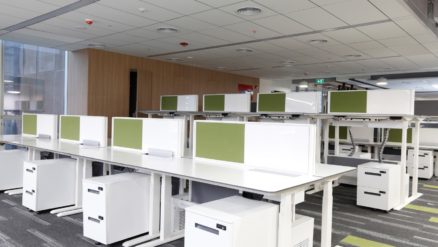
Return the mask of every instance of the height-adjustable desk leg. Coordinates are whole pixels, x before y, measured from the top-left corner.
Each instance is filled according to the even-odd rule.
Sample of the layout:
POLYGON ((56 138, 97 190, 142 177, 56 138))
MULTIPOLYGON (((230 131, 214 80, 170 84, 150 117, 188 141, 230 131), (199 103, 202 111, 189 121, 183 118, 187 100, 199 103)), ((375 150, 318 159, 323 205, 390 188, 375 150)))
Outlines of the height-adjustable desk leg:
POLYGON ((76 186, 75 195, 75 204, 74 206, 57 209, 51 211, 50 213, 55 214, 59 217, 62 217, 77 214, 82 213, 82 183, 85 178, 91 177, 92 170, 91 161, 81 158, 77 158, 76 165, 76 183, 75 188, 76 186))
POLYGON ((295 193, 287 193, 281 195, 280 209, 279 218, 278 236, 278 240, 277 247, 290 247, 292 242, 292 224, 295 219, 295 193))
POLYGON ((332 229, 332 224, 333 202, 333 191, 332 182, 331 180, 329 181, 324 181, 323 185, 324 189, 323 193, 322 212, 321 235, 321 247, 330 247, 331 245, 332 229))

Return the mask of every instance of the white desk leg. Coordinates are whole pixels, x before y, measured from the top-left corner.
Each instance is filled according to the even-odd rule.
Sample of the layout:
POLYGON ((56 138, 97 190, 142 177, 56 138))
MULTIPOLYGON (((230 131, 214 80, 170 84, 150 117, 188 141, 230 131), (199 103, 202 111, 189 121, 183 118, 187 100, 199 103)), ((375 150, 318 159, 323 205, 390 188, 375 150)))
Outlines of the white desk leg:
POLYGON ((295 193, 288 194, 282 194, 281 197, 279 217, 278 240, 277 247, 290 247, 292 242, 292 222, 295 221, 295 193))
POLYGON ((332 181, 325 181, 323 184, 324 188, 323 195, 322 209, 321 230, 321 247, 331 247, 332 227, 332 221, 333 199, 333 192, 332 181))
POLYGON ((160 196, 161 192, 160 183, 160 175, 152 172, 150 182, 150 190, 147 192, 151 195, 150 199, 149 214, 149 226, 150 228, 148 234, 125 242, 123 244, 124 247, 136 246, 137 245, 160 237, 160 208, 161 200, 160 196))
POLYGON ((80 158, 78 158, 76 162, 76 183, 75 188, 76 186, 75 197, 75 204, 74 206, 57 209, 51 211, 52 214, 56 214, 58 217, 62 217, 75 214, 82 213, 82 183, 85 178, 91 177, 92 171, 92 165, 91 167, 92 162, 88 160, 80 158))
POLYGON ((323 123, 324 129, 323 133, 324 137, 324 163, 328 164, 328 160, 329 144, 329 131, 330 123, 328 119, 324 120, 324 125, 323 123))
POLYGON ((413 171, 412 178, 412 196, 417 196, 418 192, 418 177, 419 157, 419 152, 420 132, 420 121, 416 121, 415 123, 415 127, 413 130, 414 153, 414 157, 412 171, 413 171))

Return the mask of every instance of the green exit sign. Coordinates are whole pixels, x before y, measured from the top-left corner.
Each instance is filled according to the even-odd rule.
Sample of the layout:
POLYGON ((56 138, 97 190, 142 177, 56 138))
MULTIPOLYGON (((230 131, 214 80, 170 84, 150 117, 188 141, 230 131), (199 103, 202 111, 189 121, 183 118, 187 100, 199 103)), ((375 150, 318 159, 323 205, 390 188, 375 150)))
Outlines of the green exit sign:
POLYGON ((315 83, 318 84, 324 84, 325 83, 325 79, 315 79, 315 83))

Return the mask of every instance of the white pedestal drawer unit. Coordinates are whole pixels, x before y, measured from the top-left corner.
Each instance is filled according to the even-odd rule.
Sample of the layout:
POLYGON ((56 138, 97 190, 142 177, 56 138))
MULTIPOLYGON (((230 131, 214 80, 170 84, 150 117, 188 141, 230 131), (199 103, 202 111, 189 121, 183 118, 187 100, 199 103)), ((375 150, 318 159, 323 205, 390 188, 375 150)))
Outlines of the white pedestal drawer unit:
POLYGON ((388 211, 399 205, 400 201, 401 175, 401 166, 396 164, 389 164, 370 162, 358 166, 358 174, 357 197, 357 205, 367 207, 388 211))
POLYGON ((24 206, 36 212, 56 208, 72 205, 75 203, 76 164, 76 160, 72 159, 54 159, 52 160, 48 160, 28 161, 24 162, 23 181, 23 196, 22 201, 24 206))
POLYGON ((150 176, 145 174, 133 173, 124 173, 122 174, 90 178, 83 180, 83 208, 84 236, 107 245, 116 242, 148 232, 149 224, 149 198, 150 176))
MULTIPOLYGON (((418 174, 418 177, 421 178, 427 179, 431 179, 434 173, 434 152, 432 151, 423 150, 419 150, 418 174)), ((408 151, 407 162, 407 166, 409 175, 412 176, 413 172, 414 150, 410 149, 408 151)))
POLYGON ((0 153, 0 161, 1 159, 0 166, 0 191, 19 188, 23 187, 23 162, 26 160, 27 152, 23 150, 2 150, 0 153))
POLYGON ((277 246, 278 205, 247 199, 238 196, 234 196, 186 208, 185 235, 185 246, 192 247, 242 247, 246 246, 257 247, 273 247, 277 246))

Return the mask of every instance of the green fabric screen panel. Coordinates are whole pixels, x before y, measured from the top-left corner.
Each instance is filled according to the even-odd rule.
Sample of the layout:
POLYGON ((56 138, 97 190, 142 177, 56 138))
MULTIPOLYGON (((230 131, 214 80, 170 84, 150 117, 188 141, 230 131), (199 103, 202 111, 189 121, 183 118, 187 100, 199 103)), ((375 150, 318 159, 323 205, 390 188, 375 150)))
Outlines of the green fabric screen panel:
MULTIPOLYGON (((339 139, 341 139, 346 140, 348 136, 348 128, 344 126, 340 126, 339 129, 339 139)), ((330 126, 329 129, 329 137, 330 139, 334 139, 335 137, 335 126, 330 126)))
POLYGON ((22 131, 23 134, 32 135, 36 135, 37 133, 37 115, 31 114, 23 114, 22 119, 23 122, 22 127, 23 128, 22 131))
POLYGON ((205 95, 204 98, 204 110, 205 112, 214 111, 224 111, 225 105, 225 95, 205 95))
POLYGON ((333 113, 339 112, 342 113, 366 113, 367 109, 367 91, 352 91, 344 92, 346 91, 339 92, 333 91, 335 92, 330 92, 330 112, 333 113))
MULTIPOLYGON (((394 142, 401 143, 402 137, 402 129, 390 129, 388 138, 388 142, 394 142)), ((407 143, 412 143, 412 128, 408 128, 407 133, 407 143)))
POLYGON ((176 96, 162 96, 161 99, 161 110, 177 110, 177 105, 178 97, 176 96))
POLYGON ((113 134, 113 145, 116 146, 121 147, 142 150, 142 134, 143 120, 139 119, 114 119, 113 134))
POLYGON ((61 129, 60 138, 63 139, 77 141, 81 140, 80 139, 80 117, 78 116, 61 116, 60 129, 61 129))
POLYGON ((259 94, 258 97, 258 111, 261 112, 285 112, 285 110, 286 94, 282 93, 275 93, 271 94, 259 94))
POLYGON ((196 127, 196 149, 195 156, 197 157, 239 163, 244 163, 244 148, 245 128, 245 124, 219 123, 197 122, 196 127))

